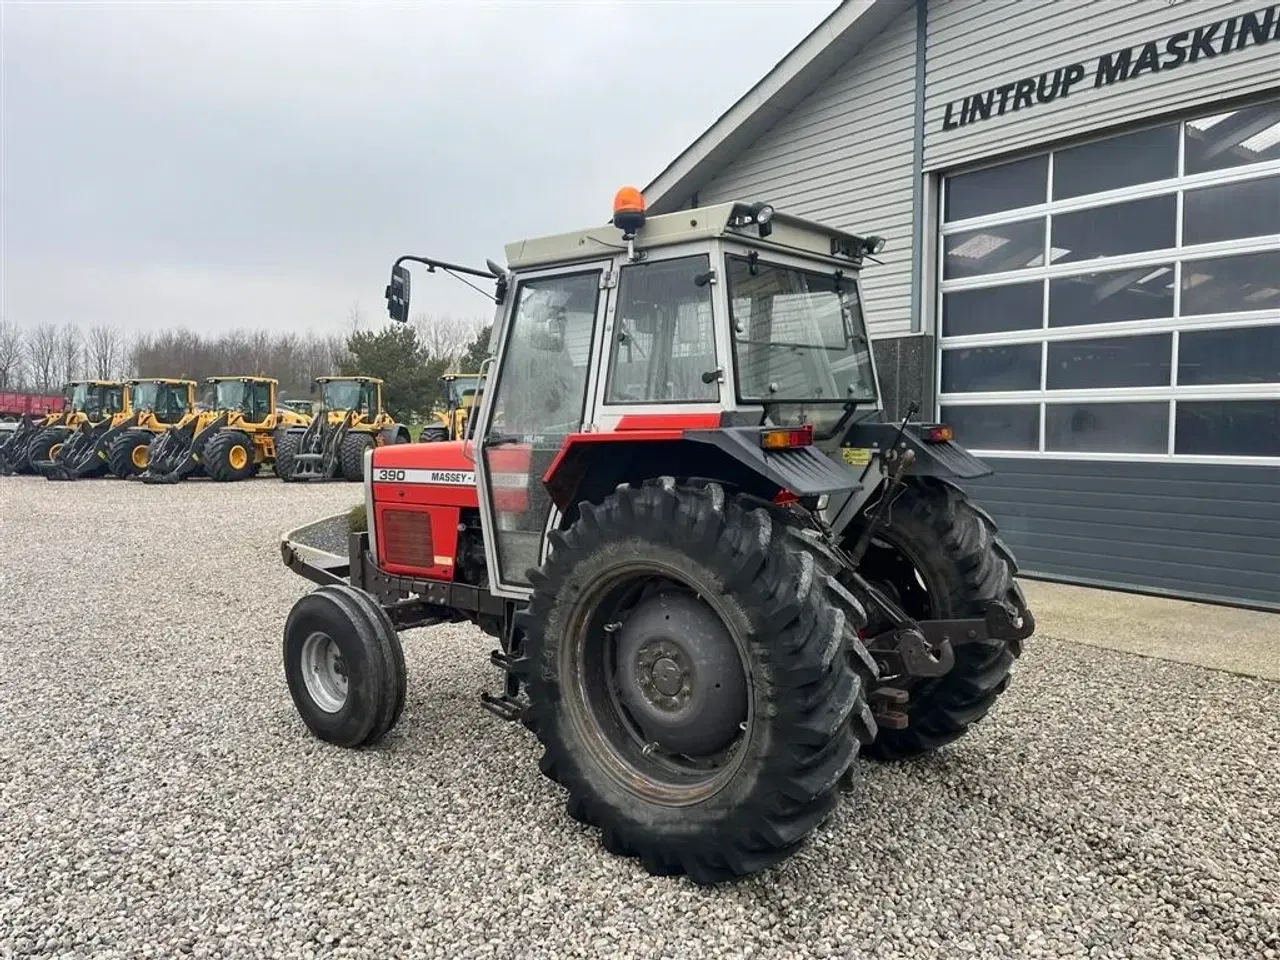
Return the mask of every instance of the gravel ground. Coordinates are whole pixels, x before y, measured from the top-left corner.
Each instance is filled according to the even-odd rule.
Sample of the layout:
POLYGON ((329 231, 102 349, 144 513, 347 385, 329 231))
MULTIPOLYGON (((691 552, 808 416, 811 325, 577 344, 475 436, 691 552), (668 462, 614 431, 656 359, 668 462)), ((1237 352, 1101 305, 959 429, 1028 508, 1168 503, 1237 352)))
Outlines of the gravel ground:
POLYGON ((228 487, 197 481, 174 487, 0 479, 0 540, 9 552, 0 579, 0 957, 761 957, 1248 957, 1280 957, 1280 687, 1274 684, 1047 639, 1033 641, 1007 697, 978 732, 932 759, 894 768, 860 763, 861 783, 807 850, 774 871, 729 888, 702 889, 682 880, 659 880, 602 851, 594 834, 566 818, 559 789, 538 774, 532 736, 481 711, 476 694, 499 679, 485 658, 491 641, 469 628, 440 627, 406 634, 410 699, 402 723, 379 749, 356 753, 328 747, 307 736, 289 701, 279 660, 280 632, 290 604, 309 588, 278 560, 278 532, 356 502, 356 485, 287 486, 268 478, 228 487))

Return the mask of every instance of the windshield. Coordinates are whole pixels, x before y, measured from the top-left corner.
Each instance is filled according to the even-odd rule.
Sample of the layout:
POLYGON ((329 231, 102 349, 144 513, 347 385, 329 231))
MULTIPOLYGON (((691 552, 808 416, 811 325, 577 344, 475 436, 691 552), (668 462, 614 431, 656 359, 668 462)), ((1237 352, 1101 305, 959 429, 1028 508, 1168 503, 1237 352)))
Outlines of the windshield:
POLYGON ((69 391, 70 406, 73 411, 86 413, 92 419, 97 419, 104 415, 118 413, 123 407, 123 386, 117 386, 80 383, 73 386, 69 391))
POLYGON ((376 411, 375 384, 355 381, 330 381, 324 385, 324 405, 329 410, 353 410, 370 415, 376 411))
POLYGON ((853 276, 788 267, 730 254, 727 259, 727 286, 734 343, 739 399, 770 404, 875 402, 876 392, 868 339, 857 285, 853 276))
POLYGON ((457 407, 462 405, 464 398, 463 394, 467 391, 478 391, 479 377, 460 377, 446 384, 448 406, 457 407))
POLYGON ((143 382, 134 385, 133 392, 134 407, 139 410, 151 410, 161 422, 174 422, 185 414, 187 405, 187 393, 185 385, 179 385, 151 382, 143 382))
POLYGON ((211 406, 217 411, 232 410, 240 410, 244 402, 248 384, 235 380, 219 382, 213 385, 212 395, 210 399, 211 406))

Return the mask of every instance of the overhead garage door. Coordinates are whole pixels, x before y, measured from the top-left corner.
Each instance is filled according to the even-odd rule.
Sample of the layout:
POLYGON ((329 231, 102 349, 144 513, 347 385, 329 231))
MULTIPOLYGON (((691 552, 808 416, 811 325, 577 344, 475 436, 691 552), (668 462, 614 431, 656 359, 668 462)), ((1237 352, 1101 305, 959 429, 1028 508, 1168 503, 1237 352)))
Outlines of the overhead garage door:
POLYGON ((956 427, 958 439, 996 467, 997 475, 972 486, 1004 528, 1025 569, 1045 576, 1280 608, 1280 98, 1243 108, 1171 122, 946 176, 943 186, 941 238, 939 416, 956 427))

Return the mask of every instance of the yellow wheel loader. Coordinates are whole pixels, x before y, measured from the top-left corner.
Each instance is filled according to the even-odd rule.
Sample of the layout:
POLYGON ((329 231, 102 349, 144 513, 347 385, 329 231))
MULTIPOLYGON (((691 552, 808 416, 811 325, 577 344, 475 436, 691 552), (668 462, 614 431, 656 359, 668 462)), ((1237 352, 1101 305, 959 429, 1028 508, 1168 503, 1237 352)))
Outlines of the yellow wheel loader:
POLYGON ((196 381, 186 379, 151 378, 131 380, 132 405, 137 414, 137 422, 113 438, 106 450, 106 462, 110 474, 121 479, 129 479, 142 473, 149 467, 152 444, 172 428, 184 426, 196 417, 196 381))
POLYGON ((0 475, 37 473, 34 461, 51 461, 60 448, 83 423, 101 424, 125 409, 125 384, 119 381, 83 380, 67 382, 63 387, 64 409, 42 417, 33 415, 24 416, 0 450, 0 475))
POLYGON ((168 429, 151 447, 148 467, 135 477, 145 483, 176 483, 188 477, 202 474, 217 482, 230 482, 248 479, 256 475, 262 467, 274 464, 276 456, 275 435, 280 428, 309 425, 311 418, 277 406, 278 381, 272 378, 250 376, 208 378, 202 405, 206 408, 183 423, 168 429))
POLYGON ((362 481, 365 451, 383 445, 412 442, 409 430, 386 412, 383 402, 383 381, 377 378, 356 376, 340 377, 317 377, 312 385, 312 392, 322 394, 316 417, 305 427, 288 427, 277 432, 275 470, 277 476, 284 482, 338 479, 362 481))
POLYGON ((447 411, 435 414, 440 423, 422 427, 419 438, 419 442, 441 442, 463 439, 466 434, 466 426, 473 410, 477 408, 480 400, 480 384, 481 378, 479 374, 451 373, 440 378, 445 387, 447 411))
POLYGON ((137 421, 131 402, 131 388, 128 382, 94 380, 74 384, 72 390, 71 415, 63 417, 63 423, 39 431, 29 445, 28 453, 31 469, 50 480, 69 480, 101 476, 106 473, 106 449, 116 436, 137 421))

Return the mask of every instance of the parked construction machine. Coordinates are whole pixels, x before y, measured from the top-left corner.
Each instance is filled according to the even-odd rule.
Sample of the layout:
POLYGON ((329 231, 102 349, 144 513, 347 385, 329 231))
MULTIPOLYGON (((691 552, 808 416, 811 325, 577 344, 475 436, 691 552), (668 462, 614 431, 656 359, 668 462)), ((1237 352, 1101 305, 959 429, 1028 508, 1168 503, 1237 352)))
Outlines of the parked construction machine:
POLYGON ((109 474, 122 479, 131 479, 149 468, 151 444, 172 428, 181 428, 197 416, 195 404, 197 384, 195 380, 166 378, 130 379, 132 406, 137 415, 135 422, 112 438, 105 449, 105 460, 109 474))
POLYGON ((45 416, 25 415, 0 451, 0 475, 37 473, 37 464, 51 464, 66 443, 77 437, 71 453, 90 445, 111 428, 114 422, 129 415, 129 391, 126 382, 107 380, 79 380, 66 383, 63 390, 65 401, 62 410, 45 416))
POLYGON ((255 476, 263 466, 271 466, 276 458, 275 437, 278 430, 296 425, 306 426, 311 418, 277 406, 278 381, 272 378, 252 376, 208 377, 201 411, 165 431, 150 446, 147 468, 134 477, 145 483, 175 483, 192 476, 203 475, 220 482, 240 481, 255 476))
POLYGON ((397 422, 386 412, 383 402, 383 381, 377 378, 358 376, 327 376, 315 378, 312 385, 312 392, 320 391, 321 399, 316 415, 306 427, 291 426, 278 431, 275 440, 276 453, 275 472, 285 482, 337 479, 359 482, 363 477, 364 451, 378 446, 412 442, 408 428, 397 422))
POLYGON ((522 721, 543 746, 540 769, 566 791, 568 815, 598 829, 609 852, 637 857, 647 871, 714 883, 764 870, 797 851, 851 785, 856 755, 892 761, 931 753, 960 738, 994 706, 1036 622, 1015 579, 1016 559, 960 484, 993 471, 956 443, 948 424, 885 416, 861 298, 861 270, 885 242, 786 214, 766 203, 728 202, 649 217, 640 192, 628 187, 616 197, 612 225, 507 245, 507 267, 466 268, 410 255, 396 261, 386 293, 392 319, 407 321, 410 261, 486 278, 495 283, 494 353, 470 439, 366 450, 365 529, 348 530, 345 513, 283 535, 285 565, 321 586, 294 604, 283 630, 283 669, 296 710, 315 737, 350 749, 377 742, 398 723, 407 702, 405 662, 398 631, 470 620, 496 639, 503 690, 480 699, 499 718, 522 721))
POLYGON ((435 414, 439 424, 431 424, 422 428, 419 435, 419 442, 441 442, 464 439, 467 425, 478 401, 481 379, 480 374, 450 373, 442 376, 440 381, 444 387, 446 410, 435 414))

